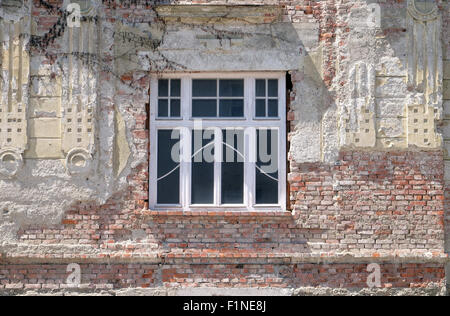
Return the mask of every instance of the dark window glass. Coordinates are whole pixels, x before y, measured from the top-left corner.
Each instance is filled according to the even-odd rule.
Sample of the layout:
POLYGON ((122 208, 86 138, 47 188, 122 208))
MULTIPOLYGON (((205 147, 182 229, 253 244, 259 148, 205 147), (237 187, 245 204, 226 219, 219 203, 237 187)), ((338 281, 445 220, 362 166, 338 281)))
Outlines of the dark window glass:
POLYGON ((278 117, 279 112, 278 107, 278 99, 274 99, 278 97, 278 79, 257 79, 256 82, 256 100, 255 117, 278 117))
POLYGON ((181 94, 181 79, 159 79, 158 82, 158 93, 159 97, 158 102, 158 118, 181 117, 181 100, 180 102, 181 94), (169 88, 170 90, 170 97, 169 94, 169 88))
POLYGON ((244 80, 220 80, 219 84, 220 88, 220 97, 244 97, 244 80))
POLYGON ((158 130, 158 136, 157 169, 157 175, 158 179, 157 184, 157 204, 168 204, 170 205, 179 204, 180 188, 179 184, 180 176, 179 161, 174 161, 172 155, 172 149, 180 140, 179 131, 165 130, 158 130))
POLYGON ((180 97, 181 95, 181 80, 177 79, 172 79, 170 83, 171 87, 171 96, 174 97, 180 97))
POLYGON ((204 131, 195 130, 192 134, 192 166, 191 189, 191 204, 214 204, 214 161, 212 157, 214 153, 214 136, 203 134, 204 131))
POLYGON ((256 79, 256 96, 259 97, 266 97, 266 91, 265 93, 266 87, 266 80, 262 79, 258 79, 257 81, 256 79))
POLYGON ((235 100, 227 99, 223 100, 223 99, 219 101, 220 117, 243 117, 244 113, 244 101, 242 100, 235 100))
POLYGON ((268 116, 271 117, 278 117, 278 100, 269 100, 268 103, 268 116))
POLYGON ((196 99, 192 100, 192 108, 193 106, 192 113, 193 111, 192 116, 195 117, 216 117, 217 115, 217 100, 203 100, 205 99, 198 100, 194 100, 196 99))
POLYGON ((172 99, 171 101, 170 112, 170 116, 173 117, 180 117, 181 113, 181 109, 180 100, 178 99, 172 99))
POLYGON ((210 80, 201 79, 197 80, 193 80, 192 82, 193 86, 193 97, 217 97, 217 80, 210 80))
POLYGON ((158 117, 168 117, 168 100, 166 99, 162 99, 158 100, 158 117))
POLYGON ((244 133, 240 130, 223 130, 223 152, 221 193, 222 197, 222 204, 243 204, 244 180, 244 161, 243 157, 244 153, 243 143, 244 139, 244 133))
POLYGON ((269 80, 268 81, 268 96, 271 97, 278 97, 278 80, 276 79, 271 79, 269 80))
POLYGON ((160 79, 158 82, 158 95, 161 97, 168 97, 169 83, 169 81, 165 79, 160 79))
POLYGON ((278 204, 278 132, 275 130, 257 130, 257 151, 256 174, 256 204, 278 204))
POLYGON ((256 117, 265 117, 266 115, 266 109, 265 105, 266 101, 265 99, 257 99, 256 102, 256 117))

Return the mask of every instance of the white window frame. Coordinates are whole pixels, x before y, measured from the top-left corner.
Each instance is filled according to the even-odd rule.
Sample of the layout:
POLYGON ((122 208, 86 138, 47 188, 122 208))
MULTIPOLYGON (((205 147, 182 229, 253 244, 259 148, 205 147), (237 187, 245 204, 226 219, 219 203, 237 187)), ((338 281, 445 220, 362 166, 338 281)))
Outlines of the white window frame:
MULTIPOLYGON (((175 73, 155 74, 151 76, 150 89, 150 148, 149 181, 149 209, 160 210, 207 211, 221 210, 242 211, 286 211, 286 91, 285 72, 224 72, 220 73, 175 73), (194 121, 200 118, 192 118, 192 79, 244 79, 244 118, 202 118, 202 127, 223 129, 230 128, 270 128, 277 129, 279 134, 278 148, 279 158, 278 191, 278 204, 268 205, 255 205, 256 182, 256 170, 254 162, 249 162, 250 146, 256 146, 256 135, 250 137, 251 141, 244 141, 246 161, 244 168, 244 205, 220 205, 221 192, 220 162, 215 162, 215 178, 214 205, 191 205, 191 189, 190 185, 191 163, 182 161, 180 165, 180 205, 157 205, 157 157, 158 139, 157 131, 161 129, 174 129, 186 126, 191 132, 194 127, 194 121), (181 119, 157 118, 158 106, 158 79, 181 79, 181 119), (255 85, 256 79, 278 79, 279 100, 279 118, 256 118, 255 111, 256 96, 255 85)), ((215 133, 216 150, 215 154, 220 158, 222 154, 222 133, 215 133)), ((191 157, 191 136, 182 141, 183 145, 189 151, 191 157)))

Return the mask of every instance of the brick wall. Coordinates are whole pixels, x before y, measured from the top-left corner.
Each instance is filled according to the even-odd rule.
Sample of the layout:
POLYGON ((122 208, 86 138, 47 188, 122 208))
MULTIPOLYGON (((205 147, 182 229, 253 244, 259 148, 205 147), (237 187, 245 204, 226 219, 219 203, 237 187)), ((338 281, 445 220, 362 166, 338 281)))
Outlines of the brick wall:
POLYGON ((336 166, 316 164, 292 164, 289 176, 292 213, 260 212, 231 212, 221 211, 204 213, 175 211, 146 211, 146 166, 142 166, 130 180, 135 184, 103 205, 81 202, 68 211, 60 225, 53 227, 25 227, 19 232, 20 240, 35 245, 78 244, 105 250, 105 254, 122 250, 131 255, 154 250, 163 253, 225 253, 261 252, 265 253, 316 254, 327 253, 331 256, 347 251, 377 255, 429 253, 439 256, 443 253, 444 213, 443 168, 441 152, 418 153, 408 152, 376 153, 344 152, 336 166), (142 233, 136 244, 122 244, 121 241, 130 239, 134 230, 142 233))
POLYGON ((375 250, 417 251, 423 250, 443 252, 443 169, 441 153, 385 152, 343 152, 340 160, 335 166, 313 164, 291 165, 291 201, 304 227, 319 228, 324 230, 322 237, 325 242, 317 246, 324 251, 343 250, 375 250))
MULTIPOLYGON (((82 264, 82 270, 87 279, 102 275, 91 286, 96 287, 98 283, 113 288, 156 285, 153 276, 158 274, 159 286, 201 286, 290 287, 313 286, 366 288, 367 267, 371 262, 383 264, 382 287, 424 287, 444 283, 443 243, 443 175, 442 156, 440 152, 418 153, 406 152, 378 153, 344 152, 336 166, 313 164, 292 165, 290 174, 291 200, 293 213, 236 213, 230 212, 188 213, 173 211, 145 211, 146 193, 143 183, 147 182, 146 165, 132 179, 139 182, 104 205, 80 203, 67 212, 60 225, 49 227, 25 227, 20 232, 21 247, 28 246, 26 256, 9 257, 6 261, 26 262, 32 258, 38 262, 95 262, 106 260, 113 262, 111 267, 104 264, 82 264), (73 245, 62 252, 58 250, 61 245, 73 245), (227 283, 230 275, 236 275, 236 281, 227 283), (396 256, 399 264, 387 263, 396 256), (124 272, 117 275, 114 271, 122 268, 124 272), (147 280, 141 279, 144 274, 152 276, 147 280), (126 262, 116 266, 115 262, 126 262), (145 265, 139 262, 153 262, 145 265)), ((5 287, 43 286, 53 288, 53 281, 63 286, 62 278, 67 275, 64 265, 19 265, 0 265, 3 275, 18 275, 13 279, 6 277, 0 283, 5 287), (28 269, 40 271, 29 275, 28 269)))
MULTIPOLYGON (((222 211, 204 213, 148 210, 148 180, 152 175, 147 162, 135 166, 126 180, 127 185, 102 204, 86 201, 77 202, 67 209, 59 225, 23 225, 16 234, 20 244, 15 248, 0 254, 0 289, 21 291, 30 289, 49 290, 66 289, 67 263, 80 263, 82 273, 82 289, 120 289, 134 287, 275 287, 286 288, 319 287, 363 289, 367 287, 367 264, 380 263, 382 288, 406 288, 443 286, 445 277, 444 226, 444 162, 442 150, 431 151, 342 151, 335 164, 289 162, 289 188, 290 212, 237 213, 222 211)), ((146 124, 149 80, 145 72, 136 71, 121 77, 114 96, 102 95, 100 112, 113 113, 115 103, 133 99, 133 105, 125 110, 135 121, 130 131, 136 155, 148 160, 149 136, 146 124), (143 91, 127 90, 127 83, 136 80, 143 91)), ((346 29, 334 19, 337 9, 334 1, 279 1, 286 8, 285 18, 307 21, 310 15, 320 19, 320 40, 324 41, 324 84, 329 87, 336 75, 336 53, 334 49, 336 28, 346 29)), ((38 32, 48 30, 59 19, 45 7, 45 2, 34 0, 33 16, 38 22, 38 32)), ((115 77, 106 68, 100 71, 101 82, 106 83, 115 77)), ((301 80, 302 72, 292 72, 293 80, 301 80)), ((291 131, 295 130, 294 115, 290 111, 291 131)), ((112 52, 105 49, 106 60, 113 61, 112 52)), ((292 91, 291 101, 302 91, 292 91)), ((123 9, 123 18, 129 14, 128 9, 123 9)), ((112 18, 108 8, 105 12, 107 18, 112 18)), ((59 6, 61 1, 48 1, 59 6)), ((61 49, 55 42, 54 51, 61 49)), ((47 54, 47 62, 53 58, 47 54)))
MULTIPOLYGON (((314 287, 350 289, 362 289, 367 288, 367 264, 316 264, 312 263, 298 264, 288 264, 263 260, 254 260, 250 263, 246 262, 241 263, 237 260, 222 259, 219 263, 214 260, 203 260, 208 264, 200 263, 192 263, 188 260, 181 263, 166 262, 162 267, 156 264, 84 264, 80 266, 82 274, 81 284, 75 288, 79 291, 88 290, 114 290, 130 288, 182 287, 209 287, 228 288, 232 287, 287 288, 301 288, 314 287)), ((67 284, 67 265, 57 264, 23 264, 0 265, 0 288, 12 293, 24 290, 34 290, 51 291, 69 289, 74 287, 67 284)), ((444 277, 444 271, 442 265, 436 264, 381 264, 381 279, 384 288, 423 288, 432 285, 440 286, 444 277)))

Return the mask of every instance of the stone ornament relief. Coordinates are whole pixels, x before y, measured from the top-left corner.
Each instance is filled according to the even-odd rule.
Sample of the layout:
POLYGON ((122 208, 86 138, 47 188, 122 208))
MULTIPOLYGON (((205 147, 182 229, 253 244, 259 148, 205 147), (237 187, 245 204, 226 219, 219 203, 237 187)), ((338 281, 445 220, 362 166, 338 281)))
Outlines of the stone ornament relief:
POLYGON ((443 100, 443 76, 441 26, 441 21, 438 7, 434 0, 408 0, 406 14, 407 44, 406 77, 400 72, 390 75, 382 74, 378 78, 374 67, 364 62, 358 62, 350 69, 349 78, 351 93, 347 108, 348 117, 344 118, 345 138, 345 145, 361 148, 379 147, 386 149, 415 147, 425 149, 433 149, 442 147, 442 137, 436 130, 436 121, 441 119, 443 100), (404 99, 404 114, 397 111, 397 117, 392 116, 392 112, 386 117, 380 116, 377 110, 381 103, 386 103, 390 99, 397 98, 397 102, 401 102, 397 93, 404 99), (405 93, 396 90, 395 85, 400 89, 405 88, 405 93))
POLYGON ((27 48, 30 36, 30 23, 28 17, 23 17, 17 21, 8 21, 0 19, 0 117, 0 176, 12 177, 19 171, 22 165, 22 156, 28 145, 27 126, 28 91, 29 81, 29 71, 30 63, 27 48))
POLYGON ((62 96, 62 150, 66 158, 66 169, 71 174, 77 174, 89 172, 92 165, 92 158, 95 147, 95 124, 94 120, 95 116, 97 100, 97 60, 96 62, 98 39, 98 27, 94 20, 89 18, 81 20, 80 27, 68 28, 64 39, 67 49, 67 53, 63 61, 62 96))
POLYGON ((2 3, 2 19, 0 19, 0 62, 0 176, 9 178, 15 176, 22 166, 24 157, 35 159, 56 159, 63 155, 68 173, 72 175, 89 172, 92 166, 95 126, 94 121, 97 99, 97 66, 98 25, 92 18, 96 13, 95 1, 67 1, 66 5, 73 3, 79 4, 82 19, 79 27, 68 28, 64 35, 65 52, 62 60, 63 74, 51 79, 38 74, 30 78, 30 57, 27 49, 31 32, 31 24, 24 5, 8 6, 8 3, 2 3), (43 112, 36 115, 39 111, 28 117, 29 93, 34 103, 43 101, 59 108, 55 113, 62 113, 59 117, 48 116, 43 112), (30 81, 33 89, 28 90, 30 81))
POLYGON ((408 0, 408 11, 411 16, 415 19, 423 22, 428 21, 434 20, 438 17, 439 11, 437 6, 434 0, 408 0))
POLYGON ((348 145, 353 144, 358 147, 374 147, 376 143, 375 116, 375 67, 364 62, 357 62, 351 69, 349 75, 349 81, 351 84, 351 90, 350 107, 348 110, 348 117, 345 122, 346 134, 346 144, 348 145))
POLYGON ((99 2, 95 0, 64 0, 63 6, 66 10, 68 6, 72 4, 72 5, 75 4, 79 6, 80 10, 80 15, 83 17, 92 17, 96 15, 97 11, 97 7, 99 6, 99 2))
POLYGON ((441 146, 442 142, 442 137, 436 133, 435 121, 440 119, 442 110, 442 51, 440 34, 441 28, 441 22, 438 8, 434 1, 430 0, 408 0, 407 24, 408 34, 408 67, 407 78, 408 90, 412 92, 407 99, 408 131, 408 144, 423 148, 436 148, 441 146))

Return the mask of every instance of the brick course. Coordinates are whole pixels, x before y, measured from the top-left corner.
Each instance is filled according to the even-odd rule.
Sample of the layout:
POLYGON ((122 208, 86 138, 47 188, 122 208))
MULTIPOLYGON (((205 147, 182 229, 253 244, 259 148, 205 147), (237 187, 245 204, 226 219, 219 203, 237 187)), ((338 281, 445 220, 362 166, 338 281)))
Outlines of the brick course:
MULTIPOLYGON (((291 288, 314 287, 345 288, 362 289, 367 287, 367 279, 369 275, 366 264, 291 264, 259 262, 243 263, 227 260, 216 263, 212 260, 208 260, 207 264, 184 262, 180 264, 168 262, 161 267, 154 264, 80 264, 82 275, 81 284, 76 288, 93 290, 112 289, 161 287, 226 287, 291 288)), ((21 265, 0 265, 0 289, 11 290, 24 290, 31 289, 54 290, 74 288, 65 282, 69 274, 66 270, 67 266, 59 264, 21 265)), ((421 288, 433 285, 442 285, 444 274, 443 266, 438 264, 382 264, 381 269, 381 280, 384 288, 421 288)))

